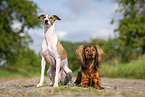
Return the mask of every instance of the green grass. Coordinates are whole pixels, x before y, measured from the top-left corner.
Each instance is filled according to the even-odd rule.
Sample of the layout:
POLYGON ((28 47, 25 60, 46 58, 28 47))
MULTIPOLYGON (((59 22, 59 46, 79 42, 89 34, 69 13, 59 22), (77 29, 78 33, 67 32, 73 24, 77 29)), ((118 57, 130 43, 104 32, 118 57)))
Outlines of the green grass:
POLYGON ((39 88, 35 88, 34 86, 30 88, 34 88, 32 89, 27 90, 29 91, 23 91, 23 86, 22 84, 21 88, 17 87, 16 88, 17 91, 12 92, 7 94, 8 93, 2 93, 4 94, 11 97, 30 97, 28 96, 35 97, 44 97, 53 96, 58 97, 56 96, 63 97, 79 97, 77 96, 84 97, 98 96, 109 97, 107 96, 111 97, 109 96, 113 97, 111 96, 116 97, 144 97, 144 94, 137 94, 129 92, 118 92, 114 91, 100 90, 92 88, 86 88, 78 87, 74 86, 76 87, 64 86, 60 86, 55 88, 53 87, 49 87, 47 88, 43 87, 39 88), (22 91, 19 91, 19 89, 22 89, 22 91))
POLYGON ((118 78, 116 77, 123 78, 132 78, 141 79, 145 79, 145 56, 141 57, 143 58, 127 63, 122 64, 124 63, 122 63, 111 65, 104 63, 106 64, 102 64, 101 68, 99 70, 100 75, 104 77, 109 77, 118 78))
POLYGON ((69 97, 84 96, 90 96, 88 97, 93 96, 115 96, 116 94, 117 93, 108 91, 102 90, 100 90, 92 88, 81 88, 77 87, 63 86, 58 86, 60 87, 52 88, 39 88, 41 89, 36 88, 36 89, 25 92, 18 92, 20 93, 16 92, 10 93, 6 96, 11 96, 16 97, 20 96, 24 97, 22 96, 26 97, 28 96, 43 97, 52 96, 69 97))
POLYGON ((10 79, 19 78, 23 77, 21 78, 26 77, 34 77, 38 75, 39 74, 35 74, 27 72, 22 70, 23 71, 19 70, 13 69, 15 70, 13 70, 9 68, 0 68, 0 78, 3 79, 10 79))
MULTIPOLYGON (((87 96, 85 95, 92 96, 108 96, 115 95, 115 92, 109 92, 104 90, 100 90, 102 91, 92 88, 86 88, 86 89, 75 87, 67 87, 66 86, 57 88, 46 89, 42 91, 39 91, 40 95, 41 93, 42 92, 47 91, 48 95, 52 96, 56 95, 54 96, 59 95, 57 96, 63 95, 64 97, 64 95, 69 97, 76 96, 74 97, 79 96, 87 96)), ((47 94, 46 93, 42 96, 46 96, 47 94)))

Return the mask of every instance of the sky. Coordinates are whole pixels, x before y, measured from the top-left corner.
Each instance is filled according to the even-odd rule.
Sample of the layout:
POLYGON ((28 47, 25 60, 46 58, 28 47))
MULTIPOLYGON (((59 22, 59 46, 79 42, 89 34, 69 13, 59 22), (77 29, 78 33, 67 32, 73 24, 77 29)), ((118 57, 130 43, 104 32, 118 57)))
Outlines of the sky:
MULTIPOLYGON (((110 23, 113 18, 115 18, 119 17, 120 14, 115 13, 115 10, 119 8, 119 7, 116 1, 114 0, 32 0, 33 2, 37 4, 37 5, 40 9, 39 13, 38 11, 38 16, 42 14, 57 15, 60 19, 61 17, 61 21, 55 21, 55 31, 60 41, 66 41, 77 42, 90 41, 90 39, 95 38, 108 40, 106 39, 110 38, 114 38, 115 36, 114 29, 117 28, 117 25, 113 24, 114 25, 110 24, 110 23)), ((30 29, 28 32, 32 38, 33 40, 33 44, 30 44, 30 48, 35 50, 36 54, 40 52, 41 44, 45 37, 44 34, 44 29, 43 24, 41 28, 30 29)))

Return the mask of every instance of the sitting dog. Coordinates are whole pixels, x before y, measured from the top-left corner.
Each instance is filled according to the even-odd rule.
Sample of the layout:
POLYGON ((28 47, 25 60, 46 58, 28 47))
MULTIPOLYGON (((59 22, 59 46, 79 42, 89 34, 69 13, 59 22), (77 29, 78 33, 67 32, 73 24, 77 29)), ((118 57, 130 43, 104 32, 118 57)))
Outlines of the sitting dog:
POLYGON ((97 67, 98 69, 100 65, 103 58, 103 52, 101 48, 97 45, 93 46, 95 45, 83 45, 85 44, 81 45, 77 48, 75 54, 76 52, 77 59, 81 62, 82 66, 81 70, 82 71, 78 72, 77 78, 75 82, 75 83, 77 86, 92 87, 102 89, 104 88, 102 87, 101 86, 99 75, 97 69, 97 67))
POLYGON ((56 15, 45 15, 43 14, 39 16, 38 19, 41 19, 44 23, 44 30, 45 38, 42 44, 40 53, 42 58, 41 63, 41 74, 40 83, 36 86, 39 87, 43 85, 44 77, 45 67, 46 63, 45 58, 50 65, 50 66, 47 72, 47 75, 52 82, 51 85, 53 85, 53 87, 58 87, 58 84, 59 82, 64 84, 64 85, 68 83, 70 80, 70 84, 73 85, 72 76, 72 72, 68 67, 67 54, 65 50, 58 39, 54 30, 54 21, 57 20, 62 20, 56 15))

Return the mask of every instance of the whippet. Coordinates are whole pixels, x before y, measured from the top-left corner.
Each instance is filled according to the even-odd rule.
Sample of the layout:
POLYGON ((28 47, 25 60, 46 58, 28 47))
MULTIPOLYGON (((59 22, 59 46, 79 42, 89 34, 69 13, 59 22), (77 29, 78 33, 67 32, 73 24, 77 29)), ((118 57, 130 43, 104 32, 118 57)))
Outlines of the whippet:
POLYGON ((72 72, 68 67, 67 54, 65 50, 59 41, 54 30, 54 21, 57 20, 62 20, 56 15, 45 15, 43 14, 39 16, 38 19, 40 19, 44 22, 44 26, 45 38, 42 44, 40 54, 42 58, 41 61, 41 74, 40 83, 36 86, 39 87, 43 85, 44 77, 45 67, 46 63, 45 58, 50 65, 50 66, 47 72, 47 75, 52 82, 53 83, 49 83, 54 87, 58 87, 58 83, 63 83, 64 85, 68 83, 70 80, 70 85, 73 85, 72 76, 72 72))

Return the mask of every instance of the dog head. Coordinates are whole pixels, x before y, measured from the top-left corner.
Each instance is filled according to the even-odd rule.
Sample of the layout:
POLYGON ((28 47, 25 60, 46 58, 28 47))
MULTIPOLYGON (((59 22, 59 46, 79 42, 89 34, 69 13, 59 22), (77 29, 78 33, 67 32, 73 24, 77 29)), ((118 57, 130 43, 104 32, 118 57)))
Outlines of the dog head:
POLYGON ((54 25, 53 24, 56 19, 57 20, 62 20, 56 15, 45 15, 43 14, 39 16, 38 19, 41 19, 45 25, 46 26, 54 25))
POLYGON ((95 46, 90 45, 86 45, 85 47, 84 45, 84 49, 83 53, 85 58, 88 59, 95 59, 95 58, 97 54, 97 52, 95 46))
POLYGON ((101 64, 103 57, 103 52, 101 48, 97 45, 83 45, 85 44, 81 45, 77 48, 75 53, 76 53, 77 58, 81 63, 84 68, 86 68, 87 67, 85 62, 87 58, 88 59, 95 59, 94 67, 96 68, 97 65, 98 69, 101 64))

